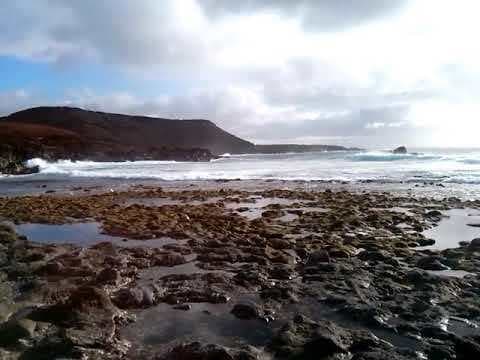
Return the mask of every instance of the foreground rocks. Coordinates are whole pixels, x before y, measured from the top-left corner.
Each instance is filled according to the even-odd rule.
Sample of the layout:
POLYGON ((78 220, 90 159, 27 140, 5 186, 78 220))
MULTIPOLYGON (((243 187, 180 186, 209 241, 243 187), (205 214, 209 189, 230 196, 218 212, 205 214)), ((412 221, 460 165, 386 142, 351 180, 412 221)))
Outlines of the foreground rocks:
POLYGON ((27 222, 57 224, 97 220, 106 234, 144 240, 145 246, 124 246, 120 243, 103 242, 84 249, 71 245, 37 244, 17 235, 11 227, 0 224, 0 358, 44 359, 59 358, 121 359, 347 359, 473 359, 479 357, 480 291, 480 248, 477 239, 465 239, 465 246, 439 251, 432 249, 414 250, 433 242, 422 235, 422 231, 439 223, 445 210, 452 207, 480 208, 480 203, 448 199, 442 200, 406 198, 383 193, 315 192, 280 190, 250 192, 234 190, 176 191, 139 187, 127 191, 67 196, 60 194, 0 199, 0 216, 15 223, 27 222), (148 242, 166 236, 174 241, 162 247, 150 247, 148 242), (443 270, 464 271, 460 277, 447 276, 443 270))

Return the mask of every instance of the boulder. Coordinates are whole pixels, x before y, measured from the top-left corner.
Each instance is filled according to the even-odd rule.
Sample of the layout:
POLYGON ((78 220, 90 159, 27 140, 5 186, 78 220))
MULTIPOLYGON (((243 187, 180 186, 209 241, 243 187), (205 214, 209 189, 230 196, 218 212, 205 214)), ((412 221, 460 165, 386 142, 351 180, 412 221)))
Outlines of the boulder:
POLYGON ((473 250, 480 251, 480 238, 476 238, 472 240, 468 246, 469 251, 470 250, 473 250))
POLYGON ((395 154, 407 154, 408 152, 406 147, 405 146, 401 146, 399 147, 398 147, 392 151, 394 155, 395 154))
POLYGON ((24 339, 31 338, 33 335, 37 324, 33 321, 28 319, 12 319, 7 322, 0 325, 0 346, 9 346, 17 343, 20 339, 24 339))
POLYGON ((165 360, 187 360, 191 359, 194 360, 233 360, 235 359, 230 353, 227 349, 221 346, 212 344, 204 345, 198 342, 194 342, 187 344, 182 344, 175 347, 169 352, 160 359, 165 360))
POLYGON ((251 302, 243 302, 241 303, 237 303, 232 310, 231 313, 240 319, 255 319, 259 317, 260 313, 260 312, 256 304, 251 302))
POLYGON ((417 261, 416 266, 424 270, 430 270, 434 271, 449 270, 450 268, 442 263, 443 258, 439 256, 427 256, 422 258, 417 261))
POLYGON ((148 307, 153 305, 155 301, 155 295, 152 289, 145 287, 134 287, 132 288, 123 288, 116 292, 113 297, 113 303, 121 309, 141 308, 148 307))

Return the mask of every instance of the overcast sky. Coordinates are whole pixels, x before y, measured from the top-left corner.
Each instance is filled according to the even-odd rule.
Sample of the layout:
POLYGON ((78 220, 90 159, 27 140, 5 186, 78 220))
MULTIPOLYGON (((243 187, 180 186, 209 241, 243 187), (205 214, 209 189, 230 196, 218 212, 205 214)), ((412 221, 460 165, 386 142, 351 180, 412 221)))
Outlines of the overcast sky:
POLYGON ((479 2, 474 0, 180 0, 2 0, 0 12, 0 114, 7 114, 22 108, 38 105, 70 105, 99 110, 177 118, 207 118, 235 134, 256 142, 330 143, 364 146, 480 146, 480 41, 479 2))

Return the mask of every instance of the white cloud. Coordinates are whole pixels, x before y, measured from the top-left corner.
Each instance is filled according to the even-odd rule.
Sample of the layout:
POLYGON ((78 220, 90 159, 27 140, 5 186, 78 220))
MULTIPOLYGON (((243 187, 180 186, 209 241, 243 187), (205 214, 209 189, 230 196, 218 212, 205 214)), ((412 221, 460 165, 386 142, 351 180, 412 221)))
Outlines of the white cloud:
MULTIPOLYGON (((404 139, 430 145, 462 141, 447 139, 453 127, 459 139, 474 143, 469 134, 478 129, 479 108, 476 103, 480 90, 480 46, 475 37, 480 28, 476 18, 480 5, 473 1, 389 1, 371 0, 359 2, 348 0, 255 1, 177 0, 104 1, 42 0, 5 0, 0 15, 0 54, 59 64, 68 69, 69 63, 95 61, 112 66, 134 78, 155 79, 166 73, 183 85, 179 96, 165 91, 143 98, 134 95, 135 89, 104 94, 76 89, 52 102, 84 106, 98 109, 173 117, 208 118, 236 133, 254 139, 343 139, 365 145, 374 140, 395 142, 394 133, 399 131, 404 139)), ((13 100, 0 102, 1 112, 40 102, 41 96, 23 98, 9 96, 13 100)))

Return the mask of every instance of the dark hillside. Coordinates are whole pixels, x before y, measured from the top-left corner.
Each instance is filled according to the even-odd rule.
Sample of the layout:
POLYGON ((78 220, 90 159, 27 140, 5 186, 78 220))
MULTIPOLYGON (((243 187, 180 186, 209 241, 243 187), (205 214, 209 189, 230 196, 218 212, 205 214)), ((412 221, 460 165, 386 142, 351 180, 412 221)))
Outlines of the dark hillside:
POLYGON ((120 146, 131 147, 160 147, 190 149, 195 148, 209 149, 213 154, 250 152, 253 148, 253 144, 239 138, 221 129, 209 120, 174 120, 168 119, 126 115, 89 111, 76 108, 60 107, 39 107, 17 112, 3 119, 7 122, 37 124, 66 130, 78 135, 87 143, 116 143, 120 146))

